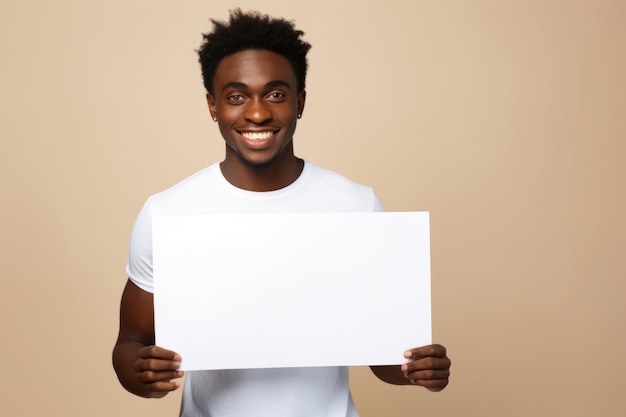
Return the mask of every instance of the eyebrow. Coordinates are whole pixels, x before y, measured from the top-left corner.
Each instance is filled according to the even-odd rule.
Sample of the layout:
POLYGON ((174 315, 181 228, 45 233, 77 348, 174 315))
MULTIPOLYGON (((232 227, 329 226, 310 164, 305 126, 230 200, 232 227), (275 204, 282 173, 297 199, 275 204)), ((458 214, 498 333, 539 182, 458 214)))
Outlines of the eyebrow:
MULTIPOLYGON (((269 82, 265 84, 265 88, 269 88, 284 87, 291 90, 291 85, 285 81, 281 80, 275 80, 269 82)), ((241 82, 234 81, 226 83, 222 88, 221 92, 229 88, 238 89, 247 89, 248 85, 241 82)))

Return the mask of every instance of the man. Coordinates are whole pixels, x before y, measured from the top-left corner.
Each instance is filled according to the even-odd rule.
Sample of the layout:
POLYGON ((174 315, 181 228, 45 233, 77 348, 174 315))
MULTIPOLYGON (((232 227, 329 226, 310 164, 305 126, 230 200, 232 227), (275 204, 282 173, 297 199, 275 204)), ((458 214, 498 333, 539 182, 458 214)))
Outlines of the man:
MULTIPOLYGON (((157 398, 179 388, 183 372, 179 371, 181 355, 154 344, 151 221, 152 215, 269 212, 352 212, 382 211, 382 206, 372 190, 296 157, 293 150, 293 135, 305 104, 306 55, 311 46, 301 39, 303 32, 296 30, 291 22, 255 13, 245 13, 237 10, 231 13, 229 22, 214 22, 214 31, 205 35, 199 54, 209 110, 225 141, 225 159, 202 170, 169 189, 149 198, 136 220, 131 237, 130 256, 127 272, 129 277, 121 300, 119 336, 113 352, 113 364, 122 385, 129 391, 140 396, 157 398)), ((344 367, 318 367, 312 368, 250 369, 189 372, 184 386, 181 416, 357 416, 348 387, 348 369, 344 367)), ((437 392, 448 384, 450 361, 443 346, 432 345, 409 350, 403 354, 409 362, 399 366, 378 366, 371 369, 381 380, 394 384, 414 384, 437 392)), ((250 355, 255 355, 254 346, 250 346, 250 355)), ((245 261, 245 253, 235 255, 245 261)))

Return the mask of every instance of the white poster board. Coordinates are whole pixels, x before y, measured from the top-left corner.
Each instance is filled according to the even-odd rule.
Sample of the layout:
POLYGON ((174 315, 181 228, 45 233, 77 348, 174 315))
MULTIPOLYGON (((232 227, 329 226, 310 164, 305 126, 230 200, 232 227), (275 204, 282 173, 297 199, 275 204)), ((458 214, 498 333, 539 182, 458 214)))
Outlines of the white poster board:
POLYGON ((430 265, 429 216, 427 212, 387 212, 383 213, 251 214, 180 216, 157 216, 153 217, 154 297, 156 344, 182 354, 181 370, 322 366, 346 366, 399 364, 404 362, 403 353, 406 349, 431 344, 430 265))

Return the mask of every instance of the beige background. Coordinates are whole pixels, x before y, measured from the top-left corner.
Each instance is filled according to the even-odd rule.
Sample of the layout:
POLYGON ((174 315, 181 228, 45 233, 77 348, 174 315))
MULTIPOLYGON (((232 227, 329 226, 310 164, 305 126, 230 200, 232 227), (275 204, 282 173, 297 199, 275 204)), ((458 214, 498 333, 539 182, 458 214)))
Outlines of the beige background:
MULTIPOLYGON (((388 210, 431 210, 434 338, 448 347, 453 361, 451 385, 442 393, 384 385, 363 368, 352 370, 353 393, 361 416, 623 416, 626 412, 624 347, 626 212, 626 102, 626 1, 348 1, 296 2, 292 0, 240 1, 4 1, 0 2, 1 272, 0 302, 2 377, 0 381, 1 416, 177 416, 179 393, 159 401, 135 398, 119 387, 110 363, 131 223, 146 198, 223 156, 223 144, 206 110, 195 52, 210 17, 226 18, 228 9, 237 5, 295 19, 312 44, 307 107, 296 135, 297 154, 375 188, 388 210)), ((398 302, 411 303, 411 294, 398 294, 398 302)))

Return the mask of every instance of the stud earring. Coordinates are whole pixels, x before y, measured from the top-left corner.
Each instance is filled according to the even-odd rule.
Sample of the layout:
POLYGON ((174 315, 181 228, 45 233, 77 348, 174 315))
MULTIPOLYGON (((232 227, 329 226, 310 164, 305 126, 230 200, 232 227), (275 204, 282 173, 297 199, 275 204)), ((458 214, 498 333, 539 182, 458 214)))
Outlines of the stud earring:
POLYGON ((218 117, 214 116, 212 118, 214 122, 217 122, 217 118, 218 117))
POLYGON ((301 119, 302 115, 301 113, 298 113, 297 116, 298 119, 301 119))

